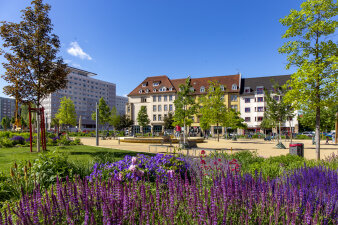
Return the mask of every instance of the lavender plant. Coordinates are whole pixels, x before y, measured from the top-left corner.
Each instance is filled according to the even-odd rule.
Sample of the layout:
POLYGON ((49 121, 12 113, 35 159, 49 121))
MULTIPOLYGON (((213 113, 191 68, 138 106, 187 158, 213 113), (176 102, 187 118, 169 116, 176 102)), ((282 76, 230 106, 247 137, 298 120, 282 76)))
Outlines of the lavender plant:
POLYGON ((37 188, 32 195, 26 195, 14 206, 8 206, 0 215, 0 224, 112 224, 338 224, 338 178, 337 171, 323 167, 305 168, 295 170, 291 175, 271 180, 266 180, 261 177, 255 178, 248 174, 241 176, 229 172, 213 178, 213 183, 210 188, 199 185, 199 181, 193 177, 189 180, 173 173, 169 176, 167 186, 160 185, 160 175, 154 184, 143 180, 138 181, 134 180, 126 183, 112 177, 108 180, 96 179, 93 183, 85 179, 77 179, 73 182, 67 179, 64 183, 58 180, 55 186, 48 191, 42 192, 37 188))

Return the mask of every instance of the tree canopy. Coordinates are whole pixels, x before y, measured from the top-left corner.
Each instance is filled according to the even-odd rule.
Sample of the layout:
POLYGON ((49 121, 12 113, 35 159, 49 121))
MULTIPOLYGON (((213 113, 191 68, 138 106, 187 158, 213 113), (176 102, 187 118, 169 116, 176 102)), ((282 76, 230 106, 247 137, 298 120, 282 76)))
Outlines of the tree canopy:
POLYGON ((288 84, 291 89, 285 97, 290 102, 299 109, 313 110, 316 114, 316 145, 317 159, 320 159, 320 113, 322 108, 338 102, 338 76, 337 72, 338 64, 338 51, 337 40, 334 35, 338 24, 337 18, 338 12, 338 2, 331 0, 307 0, 301 4, 300 10, 291 10, 290 14, 279 21, 288 28, 282 37, 291 40, 285 43, 279 50, 280 53, 287 54, 288 63, 286 67, 288 69, 292 66, 297 67, 297 72, 293 73, 288 84))
MULTIPOLYGON (((98 107, 99 111, 99 124, 102 125, 106 125, 108 130, 108 128, 111 122, 111 112, 109 107, 105 101, 103 97, 101 97, 99 101, 98 107)), ((96 121, 96 109, 92 114, 92 120, 96 121)))
POLYGON ((60 126, 65 125, 70 125, 75 126, 77 123, 77 117, 74 104, 72 100, 70 98, 64 97, 62 98, 61 99, 60 106, 56 115, 55 116, 59 121, 60 126))
POLYGON ((149 118, 148 117, 147 110, 146 106, 141 106, 141 107, 138 113, 137 120, 138 124, 142 127, 146 127, 150 122, 149 118))
POLYGON ((164 119, 164 128, 167 129, 174 129, 174 125, 173 124, 174 122, 173 115, 172 113, 168 113, 168 116, 165 116, 164 119))

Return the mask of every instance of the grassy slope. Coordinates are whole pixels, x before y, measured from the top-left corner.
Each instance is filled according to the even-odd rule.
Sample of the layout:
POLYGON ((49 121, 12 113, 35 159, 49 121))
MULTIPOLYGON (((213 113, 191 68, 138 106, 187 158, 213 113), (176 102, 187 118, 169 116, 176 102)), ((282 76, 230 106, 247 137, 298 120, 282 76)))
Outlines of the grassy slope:
MULTIPOLYGON (((92 161, 96 156, 100 156, 104 155, 108 153, 111 156, 118 160, 122 158, 126 155, 134 155, 139 154, 136 152, 128 151, 96 147, 81 145, 79 146, 71 146, 57 147, 49 146, 47 147, 48 151, 58 150, 60 152, 64 152, 69 154, 69 160, 74 161, 79 161, 84 163, 92 161)), ((0 148, 0 172, 9 173, 9 169, 12 165, 14 161, 19 162, 23 160, 30 160, 32 161, 38 157, 38 154, 35 149, 32 150, 36 152, 30 153, 29 147, 15 147, 11 148, 0 148)))

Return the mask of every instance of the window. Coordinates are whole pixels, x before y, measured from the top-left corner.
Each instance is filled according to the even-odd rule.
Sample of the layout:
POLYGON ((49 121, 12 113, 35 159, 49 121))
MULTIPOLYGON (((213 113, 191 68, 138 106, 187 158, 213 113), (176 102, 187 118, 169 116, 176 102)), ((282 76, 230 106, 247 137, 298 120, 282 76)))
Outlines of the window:
POLYGON ((164 105, 164 111, 168 111, 168 106, 166 105, 164 105))
POLYGON ((245 117, 245 122, 250 122, 251 120, 251 118, 249 117, 245 117))
POLYGON ((173 105, 170 104, 169 107, 169 111, 173 111, 173 105))
POLYGON ((139 93, 142 93, 142 90, 139 90, 139 93))
POLYGON ((235 84, 232 85, 232 90, 237 90, 237 85, 235 84))
POLYGON ((265 88, 261 87, 256 89, 258 95, 259 94, 263 94, 264 93, 264 89, 265 88))
POLYGON ((162 92, 166 91, 166 87, 162 87, 158 90, 161 92, 162 92))
POLYGON ((250 98, 245 98, 245 103, 250 103, 250 98))
POLYGON ((257 117, 257 121, 260 122, 263 120, 263 117, 257 117))
POLYGON ((158 98, 158 102, 161 102, 161 95, 159 95, 158 98))
POLYGON ((162 110, 162 106, 160 105, 158 105, 158 111, 160 112, 162 110))
POLYGON ((146 97, 142 97, 141 100, 141 102, 147 102, 147 98, 146 97))
POLYGON ((224 95, 222 95, 221 98, 221 100, 224 100, 224 95))
POLYGON ((157 92, 157 89, 155 88, 154 87, 153 92, 157 92))
POLYGON ((192 86, 190 89, 191 92, 194 92, 195 90, 192 86))
POLYGON ((146 89, 145 92, 148 93, 149 93, 149 89, 146 89))
POLYGON ((144 83, 143 82, 142 87, 146 87, 148 83, 144 83))
POLYGON ((248 113, 250 112, 250 108, 248 107, 249 108, 245 108, 245 112, 248 113))
POLYGON ((171 95, 169 95, 169 101, 172 101, 173 100, 173 96, 171 95))
POLYGON ((157 109, 156 105, 153 105, 153 112, 156 112, 156 107, 157 109))
POLYGON ((153 86, 159 86, 160 82, 155 82, 154 81, 153 86))
POLYGON ((164 101, 167 101, 167 95, 162 96, 164 97, 164 101))
POLYGON ((251 92, 251 88, 249 87, 245 87, 244 93, 245 92, 246 93, 250 93, 251 92))
POLYGON ((162 116, 160 115, 158 115, 158 121, 162 121, 162 116))
POLYGON ((231 95, 231 100, 232 102, 237 101, 237 95, 231 95))
POLYGON ((263 102, 264 100, 264 98, 262 97, 258 97, 257 100, 257 102, 263 102))
POLYGON ((205 87, 203 85, 200 89, 200 92, 205 92, 205 87))
POLYGON ((156 98, 157 100, 156 96, 153 96, 153 102, 156 102, 156 98))
POLYGON ((238 110, 238 106, 236 105, 231 105, 231 108, 235 110, 236 112, 238 110))
POLYGON ((221 91, 224 91, 225 89, 223 85, 220 86, 221 91))
POLYGON ((173 88, 171 87, 170 86, 169 91, 173 91, 173 88))
POLYGON ((153 115, 153 121, 156 121, 156 115, 153 115))
POLYGON ((263 112, 264 111, 264 107, 257 107, 257 111, 259 112, 263 112))

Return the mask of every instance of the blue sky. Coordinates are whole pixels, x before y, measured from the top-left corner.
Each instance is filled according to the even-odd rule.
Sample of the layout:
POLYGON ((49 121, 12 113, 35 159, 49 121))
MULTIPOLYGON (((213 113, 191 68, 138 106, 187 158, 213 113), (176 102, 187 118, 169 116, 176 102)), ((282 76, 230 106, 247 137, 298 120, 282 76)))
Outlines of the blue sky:
MULTIPOLYGON (((267 76, 289 74, 296 70, 285 70, 286 56, 278 53, 278 49, 284 42, 281 37, 286 28, 279 23, 279 19, 287 15, 291 9, 298 9, 302 1, 298 0, 259 0, 255 1, 247 0, 228 1, 223 0, 97 0, 46 0, 52 7, 50 14, 54 28, 54 33, 59 36, 62 46, 59 53, 69 65, 93 72, 98 74, 97 78, 117 84, 117 95, 126 95, 148 76, 167 75, 171 78, 182 78, 187 76, 198 77, 226 75, 241 73, 243 77, 267 76)), ((19 22, 21 14, 20 10, 28 6, 31 2, 27 0, 0 0, 0 21, 19 22)), ((5 96, 2 92, 2 88, 5 84, 4 80, 0 79, 0 96, 5 96)), ((0 73, 4 74, 4 69, 0 65, 0 73)))

